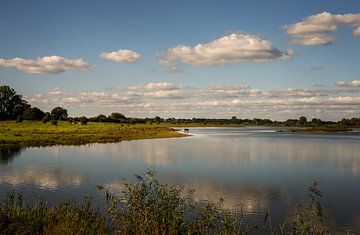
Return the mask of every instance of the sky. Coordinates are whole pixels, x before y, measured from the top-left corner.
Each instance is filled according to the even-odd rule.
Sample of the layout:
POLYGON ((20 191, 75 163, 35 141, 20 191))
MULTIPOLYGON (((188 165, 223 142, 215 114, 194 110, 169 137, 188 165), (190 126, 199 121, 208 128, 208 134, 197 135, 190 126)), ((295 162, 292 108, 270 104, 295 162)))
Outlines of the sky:
POLYGON ((71 116, 92 116, 120 112, 131 117, 155 117, 153 116, 184 118, 200 117, 211 118, 267 118, 281 120, 302 116, 332 120, 360 116, 360 0, 339 0, 295 1, 291 0, 205 1, 168 1, 164 0, 96 1, 58 1, 48 0, 30 1, 6 0, 0 2, 0 84, 11 86, 32 105, 48 111, 57 106, 65 107, 71 116))

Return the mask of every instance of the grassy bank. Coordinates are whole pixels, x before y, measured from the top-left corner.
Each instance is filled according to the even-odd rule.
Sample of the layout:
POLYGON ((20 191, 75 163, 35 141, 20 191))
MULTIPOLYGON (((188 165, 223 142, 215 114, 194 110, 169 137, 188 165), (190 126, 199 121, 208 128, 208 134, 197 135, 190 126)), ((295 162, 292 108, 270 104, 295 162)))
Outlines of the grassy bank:
POLYGON ((348 132, 353 130, 350 128, 335 126, 333 127, 312 127, 300 128, 296 128, 284 130, 278 130, 278 132, 348 132))
POLYGON ((143 234, 267 234, 328 234, 325 225, 320 200, 321 195, 316 183, 309 187, 310 201, 307 205, 297 205, 294 216, 280 224, 272 224, 270 215, 265 216, 263 224, 255 225, 246 223, 242 214, 235 211, 230 211, 222 208, 222 199, 216 204, 207 202, 197 203, 192 200, 193 191, 186 192, 183 187, 160 184, 154 177, 154 171, 149 170, 144 176, 136 176, 138 182, 132 183, 124 182, 122 195, 109 195, 105 190, 107 205, 107 212, 101 214, 88 199, 84 203, 64 202, 54 206, 50 206, 45 202, 40 200, 30 205, 25 204, 21 194, 10 193, 7 199, 0 203, 0 234, 7 234, 143 234))
POLYGON ((21 123, 17 123, 14 121, 0 121, 0 147, 22 146, 20 147, 39 146, 62 145, 78 145, 90 143, 101 143, 116 142, 124 140, 133 140, 140 139, 161 138, 178 137, 185 136, 172 130, 169 126, 153 124, 132 124, 102 123, 93 123, 91 122, 86 125, 72 124, 68 122, 61 121, 56 125, 49 123, 44 124, 40 122, 25 121, 21 123))

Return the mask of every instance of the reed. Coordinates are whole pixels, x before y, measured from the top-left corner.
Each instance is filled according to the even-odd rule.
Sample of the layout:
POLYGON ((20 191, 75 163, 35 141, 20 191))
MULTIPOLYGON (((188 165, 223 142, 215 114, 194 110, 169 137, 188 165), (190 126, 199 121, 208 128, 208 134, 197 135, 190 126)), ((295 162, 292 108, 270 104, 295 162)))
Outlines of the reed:
POLYGON ((206 202, 201 203, 192 201, 193 190, 187 191, 181 186, 161 184, 155 179, 155 170, 149 170, 142 176, 137 174, 135 183, 125 182, 122 192, 118 195, 114 195, 105 190, 107 206, 107 211, 101 214, 88 197, 81 203, 71 201, 63 202, 54 206, 49 206, 47 202, 39 200, 31 204, 26 204, 21 194, 9 193, 7 198, 0 204, 0 234, 7 234, 260 234, 325 234, 329 233, 325 225, 323 209, 320 202, 322 196, 315 181, 309 188, 310 199, 308 204, 296 206, 295 215, 292 219, 286 219, 280 224, 273 224, 270 214, 265 216, 264 224, 260 225, 246 224, 244 215, 240 212, 227 210, 222 207, 223 199, 216 203, 206 202))

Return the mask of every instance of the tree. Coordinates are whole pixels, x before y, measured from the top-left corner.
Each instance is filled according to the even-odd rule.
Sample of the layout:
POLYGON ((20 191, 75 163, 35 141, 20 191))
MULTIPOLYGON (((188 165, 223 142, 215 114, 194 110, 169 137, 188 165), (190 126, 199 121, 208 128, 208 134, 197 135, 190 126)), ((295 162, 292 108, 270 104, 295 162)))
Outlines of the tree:
POLYGON ((161 117, 157 116, 154 118, 154 122, 156 122, 158 124, 162 122, 163 120, 161 117))
POLYGON ((36 107, 31 107, 33 108, 29 108, 24 111, 23 116, 24 120, 42 120, 42 119, 45 115, 45 113, 43 111, 36 107))
POLYGON ((43 116, 42 121, 44 124, 50 121, 51 120, 51 116, 50 113, 46 112, 48 113, 45 113, 44 118, 43 116))
POLYGON ((58 107, 54 108, 51 112, 51 117, 56 120, 66 120, 68 116, 67 110, 61 107, 58 107))
POLYGON ((13 89, 8 86, 0 86, 0 120, 13 120, 17 118, 17 116, 22 115, 23 111, 30 107, 25 100, 23 100, 21 95, 16 94, 16 93, 13 89))
POLYGON ((121 113, 113 112, 115 113, 111 113, 110 118, 112 119, 119 120, 126 119, 125 115, 124 115, 121 113))
POLYGON ((121 113, 120 113, 114 112, 116 113, 111 113, 111 115, 109 117, 110 120, 114 122, 127 122, 127 118, 121 113))
POLYGON ((307 118, 303 116, 299 117, 299 124, 302 125, 306 124, 307 122, 307 118))
POLYGON ((82 117, 80 117, 79 120, 81 125, 86 125, 88 123, 88 119, 84 116, 82 117))
POLYGON ((107 120, 106 116, 101 114, 99 115, 94 119, 98 122, 106 122, 107 120))

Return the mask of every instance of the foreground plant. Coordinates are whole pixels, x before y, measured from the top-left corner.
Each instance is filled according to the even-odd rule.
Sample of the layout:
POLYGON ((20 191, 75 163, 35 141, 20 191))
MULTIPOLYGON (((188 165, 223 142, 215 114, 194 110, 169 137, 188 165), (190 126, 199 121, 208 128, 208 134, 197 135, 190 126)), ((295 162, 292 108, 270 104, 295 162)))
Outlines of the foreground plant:
POLYGON ((158 182, 154 177, 155 171, 149 170, 144 176, 136 175, 137 182, 133 183, 125 182, 121 195, 115 196, 107 193, 108 209, 110 215, 112 219, 113 230, 120 233, 131 234, 200 234, 217 233, 244 234, 251 231, 253 228, 245 226, 241 215, 221 208, 222 200, 217 204, 210 203, 202 204, 193 202, 192 198, 193 190, 185 192, 183 187, 163 185, 158 182))
POLYGON ((323 217, 323 210, 320 203, 321 194, 315 181, 309 188, 311 200, 308 205, 297 205, 293 219, 277 225, 272 224, 271 215, 266 215, 264 226, 248 225, 244 220, 244 216, 241 212, 227 210, 222 207, 223 199, 216 203, 205 202, 197 203, 192 200, 193 190, 185 191, 184 187, 161 184, 155 179, 155 171, 149 169, 144 176, 136 175, 136 183, 124 182, 122 191, 118 196, 106 192, 107 212, 102 214, 96 209, 88 198, 83 203, 65 202, 55 206, 50 206, 45 202, 39 200, 30 205, 25 204, 21 194, 10 193, 7 199, 0 204, 0 234, 260 234, 328 234, 323 217))
POLYGON ((24 202, 22 194, 15 194, 14 192, 10 192, 7 198, 0 206, 0 234, 103 234, 106 232, 105 225, 105 217, 99 213, 97 209, 93 207, 90 199, 85 199, 83 203, 80 204, 73 201, 65 202, 61 203, 58 205, 50 207, 46 202, 38 200, 34 204, 29 205, 24 202))

